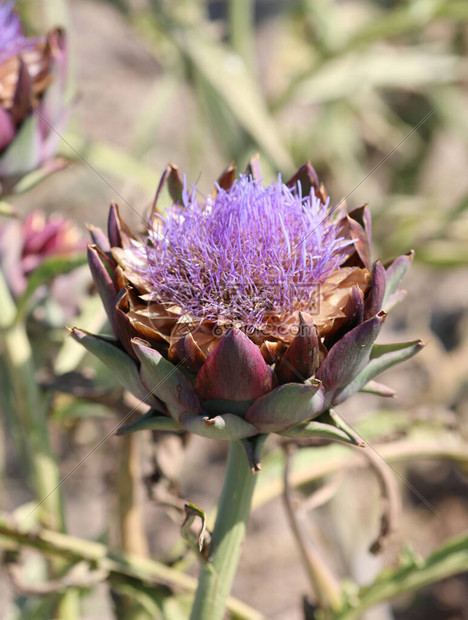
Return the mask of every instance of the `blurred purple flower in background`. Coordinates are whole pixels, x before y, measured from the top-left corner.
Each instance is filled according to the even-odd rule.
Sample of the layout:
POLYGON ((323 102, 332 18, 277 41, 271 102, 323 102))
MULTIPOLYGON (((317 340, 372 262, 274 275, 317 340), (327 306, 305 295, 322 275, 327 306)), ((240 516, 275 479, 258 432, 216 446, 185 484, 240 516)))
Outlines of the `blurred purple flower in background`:
POLYGON ((11 220, 0 229, 0 266, 12 294, 17 299, 25 292, 29 281, 34 272, 47 263, 52 266, 49 272, 52 282, 51 295, 62 309, 66 317, 74 315, 85 290, 89 285, 89 280, 84 270, 77 268, 86 246, 82 233, 70 220, 59 214, 54 214, 48 217, 41 211, 33 210, 22 220, 11 220), (71 273, 59 273, 63 271, 71 271, 71 273))
POLYGON ((63 162, 54 161, 59 137, 58 132, 63 128, 66 118, 65 92, 67 73, 67 59, 65 35, 61 29, 55 29, 45 36, 30 38, 25 36, 13 2, 3 2, 0 6, 0 195, 13 191, 15 185, 26 174, 44 165, 45 174, 63 166, 63 162))

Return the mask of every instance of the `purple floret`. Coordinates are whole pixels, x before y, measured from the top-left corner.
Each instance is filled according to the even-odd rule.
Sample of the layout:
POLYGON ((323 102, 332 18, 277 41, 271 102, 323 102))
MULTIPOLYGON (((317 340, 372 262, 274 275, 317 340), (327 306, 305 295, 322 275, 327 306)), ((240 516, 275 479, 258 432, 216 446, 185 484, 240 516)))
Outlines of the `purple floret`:
POLYGON ((328 218, 328 208, 312 193, 305 198, 301 197, 300 188, 290 189, 280 180, 266 187, 249 177, 241 176, 227 192, 219 187, 216 199, 209 195, 201 205, 197 200, 196 187, 190 196, 185 190, 183 200, 184 206, 173 205, 151 228, 145 248, 144 264, 138 271, 149 284, 153 301, 177 306, 192 320, 232 321, 251 327, 260 327, 269 316, 285 316, 296 310, 308 309, 317 297, 321 283, 343 262, 343 251, 351 242, 338 236, 336 220, 328 218))
POLYGON ((13 1, 8 1, 4 2, 0 2, 0 63, 6 60, 10 57, 18 53, 28 44, 28 40, 24 35, 19 17, 15 10, 13 1))

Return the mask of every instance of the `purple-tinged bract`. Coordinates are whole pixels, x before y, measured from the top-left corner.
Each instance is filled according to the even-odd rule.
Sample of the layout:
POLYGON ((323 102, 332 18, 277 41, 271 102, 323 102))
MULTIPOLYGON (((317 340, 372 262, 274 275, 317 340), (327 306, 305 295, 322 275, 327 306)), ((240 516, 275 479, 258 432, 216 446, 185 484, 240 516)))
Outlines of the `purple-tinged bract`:
POLYGON ((224 170, 211 194, 203 198, 194 186, 189 189, 171 164, 164 173, 144 229, 137 235, 124 223, 115 204, 110 207, 107 238, 100 230, 91 229, 93 244, 89 248, 89 265, 109 318, 114 340, 74 330, 72 336, 103 361, 138 398, 146 389, 151 411, 120 430, 126 433, 141 429, 186 431, 210 438, 247 441, 250 456, 263 435, 272 432, 289 437, 316 437, 356 444, 360 441, 336 416, 333 407, 361 389, 388 396, 394 393, 374 380, 380 372, 416 354, 423 344, 419 341, 388 346, 374 345, 386 317, 398 297, 397 284, 412 261, 412 253, 401 257, 386 267, 371 261, 371 221, 366 206, 348 212, 330 209, 327 194, 310 163, 304 164, 290 180, 266 185, 261 180, 256 159, 236 181, 233 165, 224 170), (165 184, 173 202, 159 211, 157 203, 165 184))

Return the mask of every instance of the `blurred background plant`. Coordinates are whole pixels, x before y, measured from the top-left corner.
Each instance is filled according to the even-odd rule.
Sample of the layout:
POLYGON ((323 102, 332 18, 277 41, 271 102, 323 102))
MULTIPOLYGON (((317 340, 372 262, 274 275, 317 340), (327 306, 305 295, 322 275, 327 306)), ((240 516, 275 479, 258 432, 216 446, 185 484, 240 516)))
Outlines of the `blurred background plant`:
MULTIPOLYGON (((242 170, 252 153, 260 151, 267 181, 280 171, 285 175, 310 158, 336 204, 344 198, 353 207, 369 201, 374 223, 375 257, 391 258, 414 247, 417 264, 408 278, 409 297, 386 328, 403 341, 423 337, 430 343, 423 354, 401 370, 389 371, 387 382, 398 389, 398 398, 383 409, 381 399, 357 399, 339 410, 418 493, 397 477, 405 505, 401 525, 381 559, 366 552, 379 527, 379 488, 352 450, 339 446, 303 447, 292 458, 272 443, 265 462, 249 536, 234 593, 261 610, 266 617, 277 620, 314 617, 311 606, 300 597, 312 591, 297 565, 281 503, 282 465, 290 457, 290 481, 311 499, 300 505, 300 518, 341 576, 354 580, 344 588, 348 603, 340 617, 356 617, 372 604, 371 618, 462 618, 467 605, 463 576, 439 581, 466 568, 466 540, 453 542, 425 563, 420 559, 466 528, 466 450, 468 363, 468 148, 467 93, 468 4, 463 0, 330 0, 190 0, 38 0, 17 2, 29 35, 41 34, 58 25, 66 27, 70 46, 71 88, 76 94, 68 128, 60 132, 59 155, 75 163, 24 194, 8 198, 18 214, 39 208, 102 226, 110 200, 117 200, 137 224, 137 211, 151 202, 160 173, 170 159, 179 164, 198 185, 204 192, 221 168, 232 159, 242 170), (434 581, 440 582, 412 597, 406 593, 434 581), (398 561, 401 566, 376 578, 382 567, 398 561), (400 592, 392 607, 382 603, 400 592), (417 550, 400 553, 403 543, 417 550), (361 412, 375 410, 366 420, 361 412)), ((38 423, 43 434, 45 417, 57 462, 47 488, 80 466, 61 488, 69 532, 98 542, 55 536, 56 522, 38 536, 34 517, 24 520, 32 496, 25 486, 18 454, 4 441, 2 510, 23 506, 13 523, 2 517, 0 531, 10 539, 9 567, 16 566, 18 547, 11 547, 11 540, 54 554, 76 567, 60 581, 60 570, 48 574, 51 595, 30 584, 48 577, 34 555, 27 558, 26 584, 13 577, 17 597, 5 580, 0 587, 0 600, 12 618, 47 618, 45 603, 72 584, 84 603, 80 617, 186 618, 188 596, 173 596, 174 592, 192 592, 195 583, 181 572, 192 566, 172 519, 180 523, 185 497, 208 509, 217 498, 224 447, 200 440, 191 441, 182 460, 180 440, 170 435, 145 438, 136 446, 110 436, 117 419, 137 404, 114 388, 112 378, 65 337, 62 318, 37 331, 37 321, 23 321, 35 361, 23 379, 46 400, 38 423), (129 532, 142 491, 138 466, 143 469, 147 495, 155 501, 144 501, 145 541, 130 541, 128 550, 150 551, 162 564, 114 558, 105 545, 125 551, 123 522, 129 532), (113 612, 102 583, 107 579, 112 587, 113 612), (120 527, 107 519, 120 506, 120 527), (116 449, 131 467, 117 466, 116 449), (131 489, 128 505, 118 485, 131 489), (97 445, 100 449, 80 464, 97 445), (154 582, 164 585, 152 592, 154 582)), ((94 331, 104 324, 94 297, 85 298, 77 324, 94 331)), ((233 617, 256 618, 255 613, 232 604, 233 617)), ((17 310, 15 303, 4 317, 3 328, 8 330, 17 310)), ((1 410, 13 412, 6 388, 1 410)), ((30 296, 26 307, 30 311, 38 297, 30 296)), ((10 205, 1 204, 3 212, 12 213, 10 205)))

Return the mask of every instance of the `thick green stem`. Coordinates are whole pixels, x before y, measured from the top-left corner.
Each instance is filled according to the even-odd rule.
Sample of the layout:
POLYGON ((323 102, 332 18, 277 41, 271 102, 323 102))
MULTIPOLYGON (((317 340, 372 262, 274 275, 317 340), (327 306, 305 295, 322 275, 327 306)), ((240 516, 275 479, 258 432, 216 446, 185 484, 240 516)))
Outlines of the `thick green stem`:
MULTIPOLYGON (((148 550, 142 515, 138 495, 139 464, 138 459, 138 441, 140 437, 137 433, 126 435, 122 438, 120 448, 120 459, 117 480, 118 516, 120 535, 120 548, 126 553, 142 557, 148 557, 148 550)), ((134 597, 123 595, 119 601, 117 616, 120 620, 146 620, 149 616, 134 597)))
POLYGON ((226 603, 235 575, 241 551, 241 545, 245 535, 247 521, 249 516, 252 497, 257 477, 251 472, 242 444, 238 442, 231 442, 229 452, 224 483, 218 509, 216 521, 212 536, 212 554, 210 560, 202 566, 196 595, 190 618, 194 620, 223 620, 226 603))
POLYGON ((138 460, 138 439, 137 434, 129 434, 122 438, 121 450, 117 484, 118 506, 121 547, 124 552, 143 557, 148 557, 148 548, 138 494, 139 465, 138 460))

